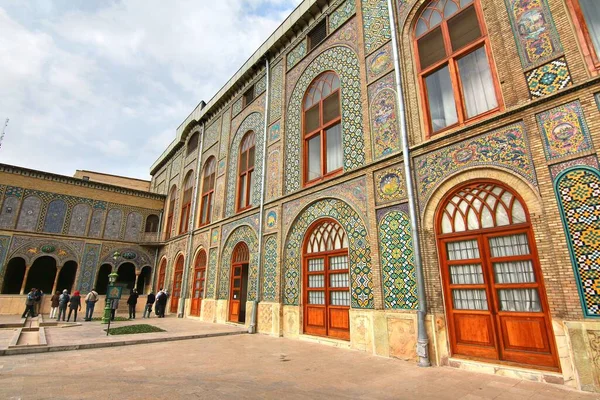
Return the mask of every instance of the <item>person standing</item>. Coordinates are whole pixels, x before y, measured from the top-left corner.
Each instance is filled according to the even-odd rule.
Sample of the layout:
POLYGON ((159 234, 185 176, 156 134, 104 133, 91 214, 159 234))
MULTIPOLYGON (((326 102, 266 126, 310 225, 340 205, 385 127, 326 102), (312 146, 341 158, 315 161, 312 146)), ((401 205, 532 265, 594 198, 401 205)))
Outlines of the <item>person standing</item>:
POLYGON ((161 289, 156 296, 156 312, 158 316, 158 318, 163 318, 164 316, 166 304, 166 295, 165 290, 161 289))
POLYGON ((52 319, 56 318, 59 305, 60 291, 56 291, 56 292, 51 298, 51 307, 50 318, 52 319))
POLYGON ((153 304, 155 303, 156 297, 152 291, 147 295, 147 300, 144 311, 143 316, 143 318, 146 318, 146 314, 147 314, 147 318, 150 318, 152 310, 153 304))
POLYGON ((43 297, 43 291, 39 289, 36 289, 35 292, 35 299, 34 308, 36 315, 40 313, 41 305, 43 297))
POLYGON ((135 319, 136 312, 136 308, 138 297, 139 297, 136 289, 133 289, 127 301, 128 306, 129 310, 129 319, 135 319))
POLYGON ((62 314, 62 320, 65 321, 66 314, 66 310, 70 300, 70 297, 68 293, 67 289, 64 289, 62 294, 60 295, 59 299, 59 303, 58 316, 57 321, 59 321, 62 314))
POLYGON ((26 307, 24 313, 22 314, 22 318, 26 318, 29 314, 32 318, 36 316, 35 313, 34 309, 35 301, 35 287, 34 289, 33 287, 27 295, 26 300, 26 307))
POLYGON ((92 319, 93 314, 96 302, 98 301, 98 294, 94 287, 86 296, 85 298, 86 308, 85 321, 91 321, 92 319))
POLYGON ((111 301, 111 321, 114 321, 115 319, 116 310, 118 309, 119 303, 119 299, 114 299, 112 300, 111 301))
POLYGON ((67 322, 69 322, 71 315, 71 314, 74 310, 74 322, 76 322, 78 309, 80 312, 81 310, 81 300, 80 293, 79 291, 75 291, 73 295, 70 299, 69 309, 69 313, 67 318, 67 322))

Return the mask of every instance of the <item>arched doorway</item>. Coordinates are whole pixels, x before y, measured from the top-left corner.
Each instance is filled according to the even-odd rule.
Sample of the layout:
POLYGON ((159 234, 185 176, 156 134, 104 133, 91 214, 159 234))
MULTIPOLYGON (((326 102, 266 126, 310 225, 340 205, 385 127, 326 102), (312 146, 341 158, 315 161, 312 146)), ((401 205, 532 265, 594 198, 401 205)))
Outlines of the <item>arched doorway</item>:
POLYGON ((44 256, 35 260, 27 275, 25 290, 27 291, 33 288, 37 288, 48 294, 52 291, 54 284, 57 270, 55 259, 49 256, 44 256))
POLYGON ((138 276, 136 288, 139 294, 148 294, 150 290, 151 286, 151 268, 152 267, 148 266, 143 267, 139 276, 138 276))
POLYGON ((303 281, 304 295, 304 332, 312 335, 327 336, 346 340, 350 339, 349 320, 350 295, 348 248, 348 238, 343 228, 335 221, 331 219, 321 219, 313 224, 305 238, 303 263, 304 277, 303 281))
POLYGON ((157 288, 156 293, 160 290, 164 289, 166 274, 167 260, 163 258, 160 265, 158 279, 157 284, 157 288))
POLYGON ((72 292, 77 270, 77 263, 74 261, 67 261, 64 265, 59 272, 56 289, 61 291, 66 288, 69 293, 72 292))
POLYGON ((7 265, 5 274, 1 294, 20 294, 21 289, 25 275, 26 267, 26 263, 24 259, 19 257, 17 257, 10 260, 7 265))
POLYGON ((136 280, 136 272, 135 267, 132 263, 124 263, 119 266, 117 271, 118 277, 116 283, 125 286, 123 287, 132 291, 135 286, 136 280))
POLYGON ((450 342, 453 355, 506 361, 558 370, 558 362, 541 270, 529 214, 522 198, 500 182, 490 180, 471 182, 461 185, 444 198, 437 213, 436 229, 448 319, 450 342))
POLYGON ((184 258, 182 254, 177 259, 175 267, 174 275, 173 280, 172 294, 170 306, 170 313, 177 313, 177 309, 181 292, 183 275, 184 263, 184 258))
POLYGON ((196 257, 194 265, 194 275, 192 287, 191 315, 200 316, 201 304, 204 294, 203 295, 205 276, 206 272, 207 258, 206 253, 202 248, 196 257))
POLYGON ((247 287, 249 259, 249 251, 248 247, 244 242, 240 242, 235 247, 232 255, 230 287, 229 321, 244 323, 246 314, 247 287))
POLYGON ((103 264, 100 268, 97 276, 95 288, 99 294, 105 295, 106 293, 109 281, 108 276, 112 271, 112 266, 108 264, 103 264))

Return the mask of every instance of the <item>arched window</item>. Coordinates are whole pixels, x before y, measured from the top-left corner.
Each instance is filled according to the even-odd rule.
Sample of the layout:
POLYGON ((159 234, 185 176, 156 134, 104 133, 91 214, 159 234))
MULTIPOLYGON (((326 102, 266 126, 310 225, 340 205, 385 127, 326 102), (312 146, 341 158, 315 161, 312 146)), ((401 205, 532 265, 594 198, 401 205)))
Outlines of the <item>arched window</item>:
POLYGON ((145 231, 147 233, 153 233, 158 232, 159 218, 157 215, 153 214, 149 215, 146 220, 145 231))
POLYGON ((187 150, 186 155, 188 156, 192 154, 198 147, 199 141, 199 134, 200 133, 196 132, 189 138, 187 146, 187 150))
POLYGON ((304 162, 304 184, 314 183, 340 172, 343 165, 343 158, 341 124, 340 83, 338 76, 332 71, 323 74, 316 78, 306 92, 303 104, 304 162))
POLYGON ((204 168, 202 188, 201 215, 200 226, 205 225, 211 222, 215 184, 216 174, 216 161, 214 157, 210 157, 205 164, 204 168))
POLYGON ((179 230, 180 234, 187 233, 189 226, 189 221, 191 209, 191 205, 193 189, 194 181, 193 172, 189 171, 184 181, 184 189, 182 203, 182 207, 180 221, 180 226, 179 230))
POLYGON ((165 289, 165 282, 166 274, 167 260, 163 259, 161 262, 159 269, 156 292, 160 290, 165 289))
POLYGON ((304 277, 303 281, 304 293, 304 333, 324 336, 329 336, 341 339, 349 339, 349 322, 350 290, 348 248, 348 238, 343 228, 334 220, 327 219, 318 221, 309 229, 304 248, 304 277))
POLYGON ((172 230, 174 214, 176 202, 177 187, 174 185, 171 190, 169 196, 169 202, 165 234, 165 238, 168 239, 170 238, 172 230))
POLYGON ((241 143, 240 150, 239 168, 238 175, 238 195, 237 210, 240 211, 244 210, 252 206, 252 190, 254 183, 255 148, 255 133, 251 131, 246 134, 241 143))
POLYGON ((558 369, 558 363, 543 282, 532 228, 528 212, 522 199, 510 189, 495 181, 465 183, 449 194, 442 203, 438 212, 437 233, 450 333, 452 352, 456 355, 486 358, 558 369))
POLYGON ((596 0, 569 0, 571 7, 568 7, 573 14, 575 22, 584 50, 585 55, 589 65, 592 69, 596 69, 600 68, 600 3, 596 0))
POLYGON ((490 65, 490 46, 479 0, 433 0, 422 10, 415 27, 415 46, 418 55, 417 60, 421 88, 427 114, 429 134, 435 134, 449 128, 463 124, 484 114, 498 109, 500 96, 496 76, 490 65))
POLYGON ((201 249, 196 257, 194 265, 194 275, 192 287, 191 315, 200 316, 201 302, 204 297, 204 283, 206 275, 207 257, 205 250, 201 249))

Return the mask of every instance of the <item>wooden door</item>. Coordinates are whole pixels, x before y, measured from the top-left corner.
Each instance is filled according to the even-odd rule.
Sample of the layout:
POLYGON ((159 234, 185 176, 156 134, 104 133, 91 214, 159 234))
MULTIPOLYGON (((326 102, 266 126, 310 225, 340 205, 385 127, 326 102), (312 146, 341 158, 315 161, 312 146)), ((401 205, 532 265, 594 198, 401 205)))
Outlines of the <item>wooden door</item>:
POLYGON ((206 252, 202 249, 196 258, 194 269, 194 274, 192 288, 191 315, 200 316, 201 304, 203 297, 204 284, 206 271, 206 252))
POLYGON ((245 322, 245 318, 247 287, 248 266, 249 258, 249 250, 245 243, 241 242, 234 249, 232 257, 232 263, 230 276, 229 319, 230 322, 245 322))
POLYGON ((170 312, 173 313, 177 313, 178 305, 181 294, 183 274, 184 262, 184 258, 181 254, 177 260, 173 280, 173 285, 172 290, 170 312))
POLYGON ((304 262, 304 277, 303 281, 304 291, 304 332, 313 335, 334 337, 340 339, 349 340, 349 316, 350 296, 347 240, 344 230, 334 221, 328 220, 318 222, 306 240, 304 262))
POLYGON ((163 259, 163 260, 160 267, 159 272, 157 284, 157 288, 156 293, 160 290, 164 289, 165 280, 166 276, 166 263, 167 263, 166 259, 163 259))
POLYGON ((518 363, 558 371, 559 366, 540 266, 529 216, 522 199, 498 182, 477 182, 465 185, 446 198, 439 213, 438 236, 452 352, 457 355, 518 363))

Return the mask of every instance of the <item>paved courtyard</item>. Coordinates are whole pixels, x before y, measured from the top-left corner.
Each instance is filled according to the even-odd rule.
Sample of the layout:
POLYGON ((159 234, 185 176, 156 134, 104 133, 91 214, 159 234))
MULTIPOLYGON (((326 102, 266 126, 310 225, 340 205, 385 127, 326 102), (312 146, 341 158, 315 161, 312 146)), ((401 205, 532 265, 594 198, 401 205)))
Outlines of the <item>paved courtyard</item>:
POLYGON ((238 335, 110 348, 0 357, 0 399, 255 399, 507 399, 511 400, 530 399, 593 399, 599 396, 566 390, 561 387, 473 373, 447 368, 421 369, 410 363, 302 341, 256 335, 238 335))

